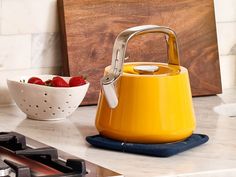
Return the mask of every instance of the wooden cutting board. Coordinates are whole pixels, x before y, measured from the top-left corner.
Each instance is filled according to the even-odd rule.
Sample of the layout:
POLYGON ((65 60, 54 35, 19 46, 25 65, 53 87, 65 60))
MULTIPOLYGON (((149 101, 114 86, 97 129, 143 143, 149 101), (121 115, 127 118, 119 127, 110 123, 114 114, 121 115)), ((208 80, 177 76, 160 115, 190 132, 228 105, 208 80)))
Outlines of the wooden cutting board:
MULTIPOLYGON (((96 1, 92 0, 58 0, 58 5, 60 20, 61 33, 63 46, 64 65, 64 75, 76 75, 81 74, 86 75, 91 84, 90 88, 83 104, 96 104, 100 88, 99 81, 103 74, 104 68, 111 64, 112 49, 115 38, 123 30, 134 26, 150 24, 168 26, 176 31, 179 44, 181 65, 187 67, 189 71, 192 92, 193 96, 211 95, 220 93, 222 92, 220 76, 219 60, 217 44, 216 30, 213 0, 100 0, 96 1)), ((129 61, 153 61, 166 62, 166 45, 162 35, 152 34, 148 34, 143 36, 138 36, 129 43, 127 53, 129 57, 129 61)))

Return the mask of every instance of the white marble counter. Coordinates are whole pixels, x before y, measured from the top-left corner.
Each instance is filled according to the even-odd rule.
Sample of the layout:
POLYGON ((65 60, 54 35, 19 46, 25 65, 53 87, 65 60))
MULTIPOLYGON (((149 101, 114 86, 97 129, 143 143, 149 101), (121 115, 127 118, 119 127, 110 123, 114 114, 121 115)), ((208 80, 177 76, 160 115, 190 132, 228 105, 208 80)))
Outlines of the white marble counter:
POLYGON ((97 132, 94 126, 94 120, 96 107, 80 107, 68 120, 50 122, 38 121, 27 119, 25 115, 15 106, 6 106, 0 107, 0 131, 16 131, 37 140, 67 152, 123 174, 127 177, 138 177, 142 176, 146 177, 181 176, 216 177, 221 176, 223 177, 236 176, 236 118, 228 117, 219 115, 213 111, 213 108, 221 104, 236 102, 236 89, 227 89, 222 95, 216 96, 194 98, 194 102, 197 121, 197 133, 204 133, 209 135, 210 139, 208 143, 175 156, 167 158, 161 158, 130 154, 98 149, 95 148, 86 143, 85 136, 97 134, 97 132))

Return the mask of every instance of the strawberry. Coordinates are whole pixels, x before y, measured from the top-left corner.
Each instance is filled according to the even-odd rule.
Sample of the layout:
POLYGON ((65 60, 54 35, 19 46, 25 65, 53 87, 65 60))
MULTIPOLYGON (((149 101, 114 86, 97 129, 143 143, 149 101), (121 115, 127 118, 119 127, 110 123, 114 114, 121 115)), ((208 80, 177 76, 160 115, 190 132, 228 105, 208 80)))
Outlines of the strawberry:
POLYGON ((41 85, 45 85, 45 84, 40 78, 36 77, 31 77, 28 81, 28 83, 41 85))
POLYGON ((69 81, 69 86, 72 87, 78 86, 86 84, 86 82, 84 78, 82 77, 84 76, 74 76, 76 77, 72 77, 69 81))
POLYGON ((62 78, 58 76, 57 77, 53 77, 51 84, 53 87, 69 87, 69 84, 62 78))
POLYGON ((53 80, 49 79, 45 81, 45 85, 48 86, 52 86, 52 81, 53 80))

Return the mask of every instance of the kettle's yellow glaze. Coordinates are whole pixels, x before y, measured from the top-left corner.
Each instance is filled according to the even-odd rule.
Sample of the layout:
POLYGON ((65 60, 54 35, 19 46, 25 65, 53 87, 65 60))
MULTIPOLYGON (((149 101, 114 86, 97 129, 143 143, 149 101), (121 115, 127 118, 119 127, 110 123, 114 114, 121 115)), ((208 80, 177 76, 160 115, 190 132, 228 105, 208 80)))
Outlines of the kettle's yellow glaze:
POLYGON ((153 25, 147 25, 130 28, 120 33, 116 39, 113 50, 112 61, 112 65, 105 68, 105 75, 101 80, 102 90, 100 94, 96 117, 96 127, 101 135, 117 140, 128 142, 145 143, 168 143, 182 140, 190 136, 193 132, 196 126, 189 80, 188 72, 186 68, 180 66, 179 62, 178 47, 175 32, 169 28, 153 25), (132 37, 148 33, 165 33, 168 52, 168 63, 144 62, 140 62, 124 63, 126 47, 128 42, 132 37))
MULTIPOLYGON (((188 72, 186 68, 172 65, 157 63, 126 63, 123 69, 123 73, 117 85, 117 93, 119 97, 119 101, 118 105, 115 109, 111 109, 108 105, 103 93, 100 95, 96 119, 96 126, 101 135, 114 139, 128 142, 151 143, 161 143, 177 141, 184 139, 192 134, 195 127, 195 121, 194 112, 192 104, 191 93, 190 89, 188 72), (141 75, 136 73, 132 68, 136 65, 145 65, 151 64, 159 66, 159 70, 152 75, 141 75)), ((109 67, 105 69, 108 71, 109 67)))

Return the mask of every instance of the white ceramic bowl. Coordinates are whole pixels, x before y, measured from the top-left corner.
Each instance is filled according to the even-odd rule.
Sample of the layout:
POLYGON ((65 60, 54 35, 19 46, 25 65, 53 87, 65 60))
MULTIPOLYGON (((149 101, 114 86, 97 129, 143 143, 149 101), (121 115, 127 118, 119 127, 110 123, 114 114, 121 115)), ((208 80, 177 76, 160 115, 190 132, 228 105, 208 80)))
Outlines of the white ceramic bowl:
MULTIPOLYGON (((33 76, 22 76, 24 77, 19 77, 7 79, 7 83, 10 93, 12 97, 15 101, 18 107, 26 114, 28 118, 40 120, 56 120, 63 119, 67 117, 73 113, 80 104, 84 98, 89 86, 88 81, 85 85, 74 87, 67 87, 69 88, 61 87, 54 87, 44 86, 33 84, 27 83, 28 79, 33 76)), ((56 75, 34 75, 40 78, 44 81, 52 78, 56 75)), ((70 77, 63 77, 68 83, 70 77)))

